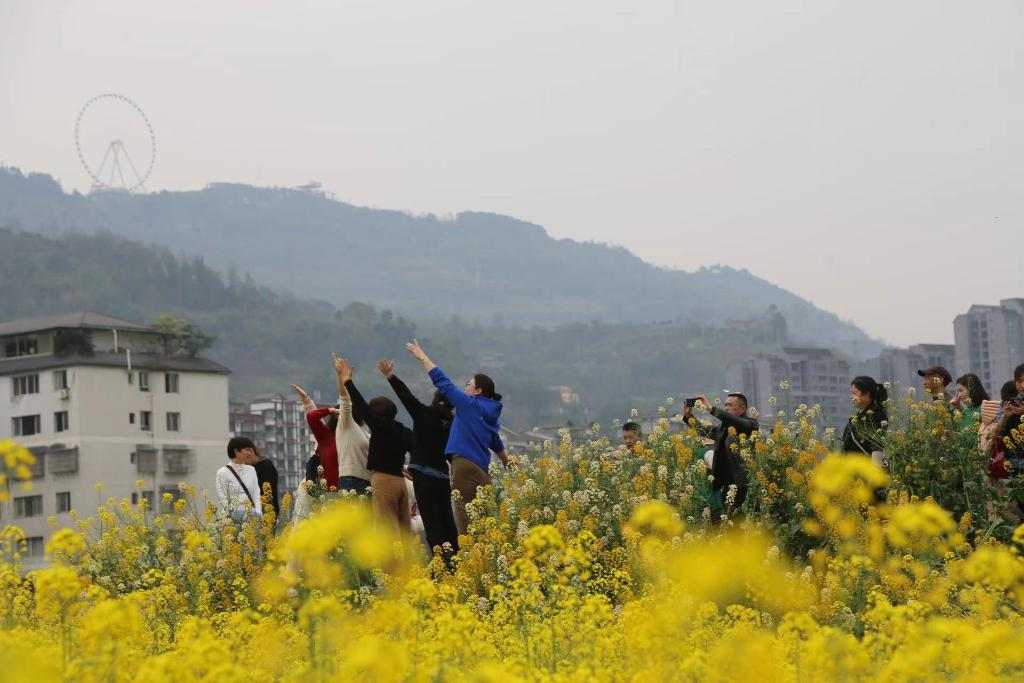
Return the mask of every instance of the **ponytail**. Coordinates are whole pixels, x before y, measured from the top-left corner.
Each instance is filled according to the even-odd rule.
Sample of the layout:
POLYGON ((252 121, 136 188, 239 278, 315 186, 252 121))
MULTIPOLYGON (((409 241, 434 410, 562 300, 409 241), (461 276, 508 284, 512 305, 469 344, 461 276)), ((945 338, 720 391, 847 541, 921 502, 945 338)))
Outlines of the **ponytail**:
POLYGON ((485 374, 478 373, 473 376, 474 383, 477 388, 481 390, 481 395, 487 398, 500 402, 503 396, 495 391, 495 384, 492 378, 485 374))

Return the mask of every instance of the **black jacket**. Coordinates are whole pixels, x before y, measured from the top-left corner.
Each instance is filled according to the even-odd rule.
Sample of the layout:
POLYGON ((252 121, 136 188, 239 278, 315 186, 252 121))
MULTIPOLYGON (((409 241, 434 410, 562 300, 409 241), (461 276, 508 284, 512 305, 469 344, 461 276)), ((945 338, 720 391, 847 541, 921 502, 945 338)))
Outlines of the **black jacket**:
POLYGON ((448 472, 448 464, 446 456, 446 448, 451 427, 451 420, 443 420, 432 407, 423 403, 416 398, 405 384, 393 374, 388 380, 399 399, 412 418, 413 424, 413 446, 411 451, 410 464, 417 464, 427 466, 443 472, 448 472))
POLYGON ((318 453, 315 453, 306 460, 304 468, 304 480, 318 482, 322 478, 317 470, 321 465, 321 459, 318 453))
POLYGON ((353 404, 362 414, 371 432, 367 462, 367 470, 403 477, 406 455, 412 448, 412 432, 396 419, 380 419, 372 414, 367 403, 351 380, 344 383, 353 404))
POLYGON ((870 456, 872 452, 884 450, 883 437, 887 427, 881 424, 887 420, 887 415, 884 407, 872 405, 850 418, 844 430, 842 441, 842 449, 844 453, 852 453, 870 456))
POLYGON ((719 425, 711 427, 697 421, 695 429, 700 433, 714 440, 712 474, 714 478, 713 490, 723 490, 733 483, 738 487, 746 487, 748 483, 747 470, 740 453, 731 448, 734 444, 738 449, 739 435, 744 434, 748 437, 759 429, 759 423, 755 418, 747 416, 736 417, 720 408, 712 406, 710 414, 721 421, 719 425), (735 434, 729 434, 729 427, 735 427, 735 434))
POLYGON ((256 471, 260 488, 260 495, 262 495, 264 484, 269 483, 271 488, 272 496, 272 504, 276 517, 280 515, 278 487, 278 474, 275 464, 268 458, 264 458, 253 466, 256 471))

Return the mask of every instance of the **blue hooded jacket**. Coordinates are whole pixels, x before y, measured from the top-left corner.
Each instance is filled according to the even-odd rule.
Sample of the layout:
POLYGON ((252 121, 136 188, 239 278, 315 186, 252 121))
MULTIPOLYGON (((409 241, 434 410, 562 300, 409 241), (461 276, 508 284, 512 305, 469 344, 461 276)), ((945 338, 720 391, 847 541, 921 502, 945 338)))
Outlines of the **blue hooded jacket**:
POLYGON ((456 411, 446 449, 447 457, 457 455, 473 462, 487 472, 491 458, 491 451, 496 453, 502 451, 505 447, 499 435, 500 428, 499 419, 502 408, 501 402, 481 396, 471 396, 457 387, 440 368, 436 367, 428 373, 435 388, 440 391, 456 411))

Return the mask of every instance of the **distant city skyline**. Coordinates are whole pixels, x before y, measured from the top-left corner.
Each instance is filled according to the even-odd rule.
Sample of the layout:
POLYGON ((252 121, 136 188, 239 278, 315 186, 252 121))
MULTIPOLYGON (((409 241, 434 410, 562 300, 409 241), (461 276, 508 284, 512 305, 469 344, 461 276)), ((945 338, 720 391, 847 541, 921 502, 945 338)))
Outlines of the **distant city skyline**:
POLYGON ((799 295, 893 344, 953 343, 953 319, 972 306, 1024 295, 1019 249, 1012 239, 1024 222, 1018 167, 1024 144, 1024 94, 1014 85, 1024 80, 1024 5, 1008 0, 979 4, 798 2, 693 5, 660 1, 631 6, 573 0, 502 7, 460 2, 378 4, 361 2, 256 5, 235 0, 162 6, 114 0, 101 4, 10 0, 0 7, 0 97, 15 106, 0 107, 0 163, 52 174, 68 189, 89 190, 71 138, 81 104, 101 92, 123 92, 145 108, 156 130, 159 156, 147 189, 193 189, 218 180, 293 187, 316 179, 345 202, 417 213, 487 210, 543 225, 555 237, 620 244, 653 264, 690 270, 717 264, 743 268, 799 295))

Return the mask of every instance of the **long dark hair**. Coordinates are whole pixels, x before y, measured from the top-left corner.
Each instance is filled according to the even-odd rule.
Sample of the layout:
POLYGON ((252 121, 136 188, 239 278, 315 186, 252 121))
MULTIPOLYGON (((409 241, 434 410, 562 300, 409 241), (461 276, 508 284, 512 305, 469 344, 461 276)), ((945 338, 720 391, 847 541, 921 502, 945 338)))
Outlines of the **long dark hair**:
POLYGON ((981 402, 985 400, 989 400, 989 396, 981 380, 976 374, 968 373, 956 379, 956 384, 965 387, 972 406, 977 408, 981 408, 981 402))
POLYGON ((481 390, 481 395, 487 398, 500 402, 503 396, 495 391, 495 384, 492 378, 482 373, 478 373, 473 376, 474 383, 477 388, 481 390))
POLYGON ((888 391, 883 384, 878 383, 874 378, 867 376, 857 376, 852 380, 851 385, 855 387, 862 393, 868 394, 871 399, 871 408, 877 412, 880 408, 884 413, 884 402, 888 400, 888 391))

